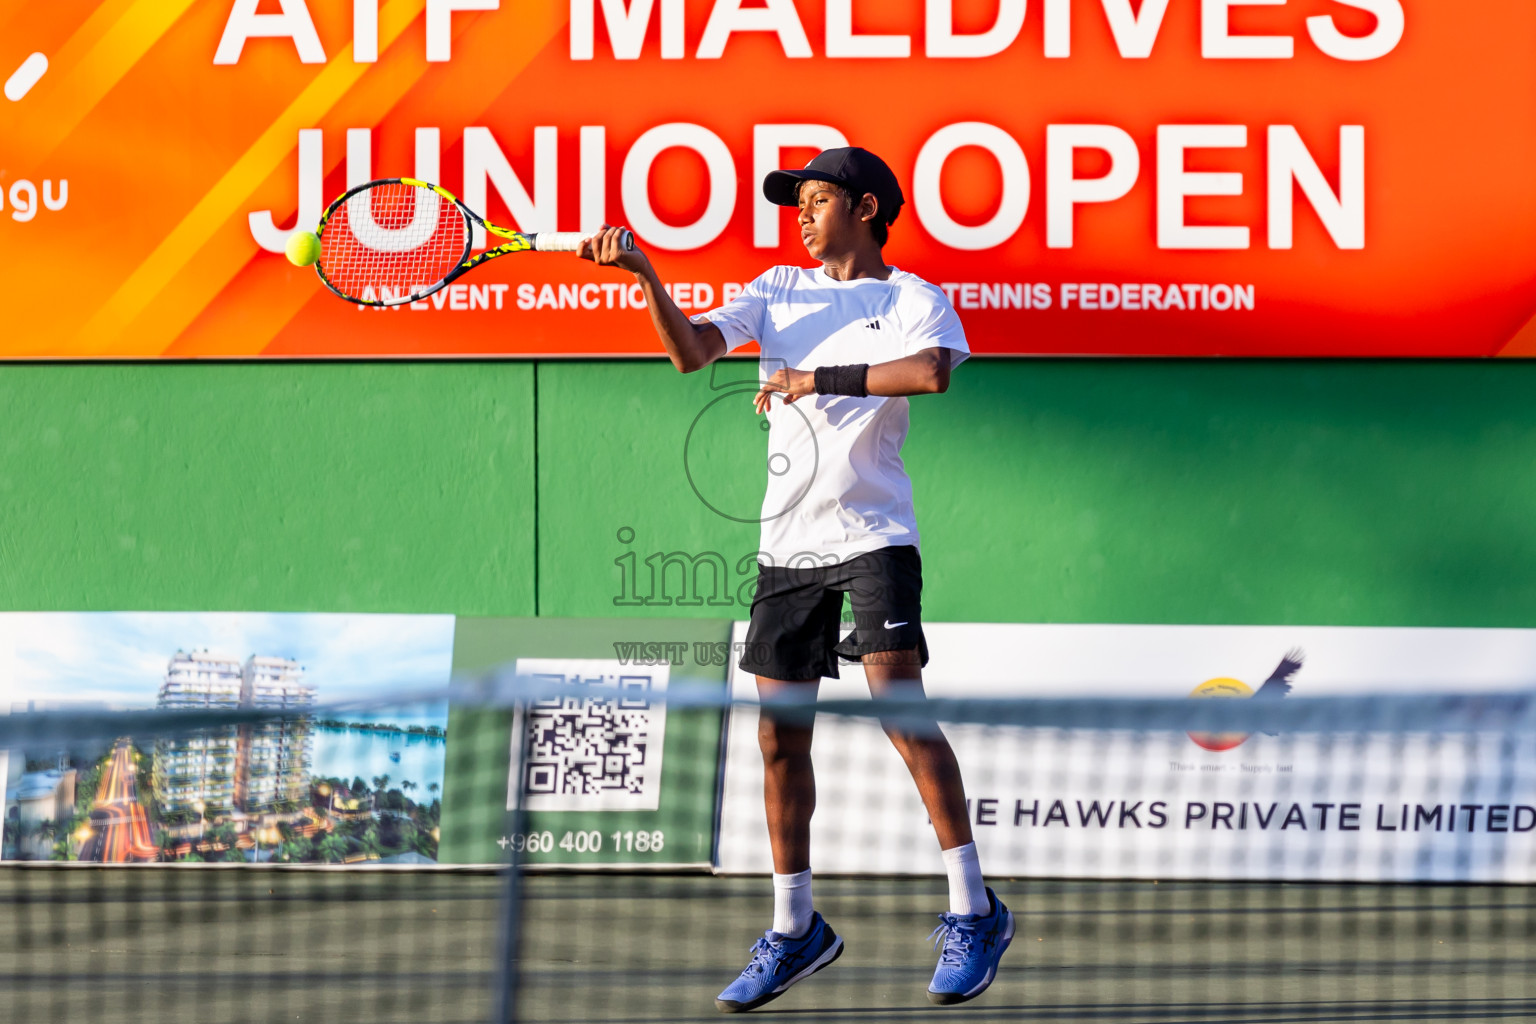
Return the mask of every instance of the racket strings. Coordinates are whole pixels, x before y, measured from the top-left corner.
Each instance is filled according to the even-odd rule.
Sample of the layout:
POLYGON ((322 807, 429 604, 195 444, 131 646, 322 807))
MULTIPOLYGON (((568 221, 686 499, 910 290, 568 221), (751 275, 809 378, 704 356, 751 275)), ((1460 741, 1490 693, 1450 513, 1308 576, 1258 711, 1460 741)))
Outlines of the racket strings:
POLYGON ((397 303, 428 292, 460 264, 467 251, 469 224, 458 206, 429 189, 400 182, 389 182, 367 188, 350 197, 336 211, 321 232, 320 271, 332 286, 348 298, 368 302, 397 303))

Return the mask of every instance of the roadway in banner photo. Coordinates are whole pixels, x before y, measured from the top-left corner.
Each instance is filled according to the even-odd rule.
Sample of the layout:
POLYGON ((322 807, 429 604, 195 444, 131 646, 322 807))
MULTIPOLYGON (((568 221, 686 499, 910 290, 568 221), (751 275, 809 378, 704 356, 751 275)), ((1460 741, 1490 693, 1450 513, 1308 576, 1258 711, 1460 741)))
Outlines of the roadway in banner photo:
MULTIPOLYGON (((1027 728, 1010 725, 945 725, 966 783, 969 815, 983 867, 990 875, 1027 877, 1536 882, 1536 753, 1500 734, 1350 733, 1345 722, 1335 734, 1216 734, 1027 728)), ((1061 625, 925 623, 932 659, 923 677, 932 697, 1241 698, 1304 697, 1524 691, 1536 670, 1536 630, 1243 626, 1061 625)), ((820 715, 815 726, 812 756, 817 770, 817 811, 812 820, 812 860, 819 874, 942 875, 939 850, 910 775, 876 720, 820 715)), ((736 707, 729 722, 717 869, 726 874, 770 872, 756 709, 736 707)), ((843 664, 839 680, 822 680, 821 700, 867 697, 861 665, 843 664)), ((752 699, 753 678, 734 669, 732 696, 752 699)))
POLYGON ((0 52, 0 273, 12 284, 0 357, 17 359, 658 355, 633 279, 559 254, 524 254, 491 262, 424 300, 384 311, 344 303, 282 254, 293 231, 314 229, 328 201, 369 178, 413 175, 444 186, 489 220, 527 231, 589 231, 606 221, 630 226, 687 313, 709 310, 774 264, 806 264, 792 217, 760 196, 763 173, 848 142, 875 150, 895 168, 907 195, 886 258, 945 288, 978 354, 1464 357, 1536 354, 1536 208, 1528 173, 1536 158, 1536 7, 1525 0, 1405 5, 1401 0, 1145 0, 780 0, 749 6, 737 0, 384 0, 351 4, 298 0, 127 0, 6 6, 0 52))

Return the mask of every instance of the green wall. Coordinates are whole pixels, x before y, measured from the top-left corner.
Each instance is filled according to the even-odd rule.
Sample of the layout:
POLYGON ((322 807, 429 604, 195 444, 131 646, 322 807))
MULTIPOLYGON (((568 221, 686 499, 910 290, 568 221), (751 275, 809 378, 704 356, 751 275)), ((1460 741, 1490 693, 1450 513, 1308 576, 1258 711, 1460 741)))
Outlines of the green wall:
POLYGON ((0 607, 9 610, 221 610, 532 613, 534 528, 532 366, 503 364, 0 366, 0 607))
MULTIPOLYGON (((0 367, 0 513, 0 606, 10 610, 209 609, 451 612, 466 615, 743 615, 736 564, 756 549, 756 527, 718 517, 694 495, 683 455, 691 424, 694 482, 719 508, 749 517, 760 495, 763 442, 745 397, 721 384, 752 373, 743 362, 683 378, 662 362, 14 366, 0 367), (633 554, 643 596, 650 593, 647 554, 720 552, 730 570, 729 605, 621 604, 619 560, 633 554)), ((927 572, 926 613, 932 620, 1530 626, 1536 614, 1536 363, 975 360, 958 370, 948 395, 915 399, 906 459, 915 483, 927 572)), ((679 595, 676 564, 662 597, 679 595)))

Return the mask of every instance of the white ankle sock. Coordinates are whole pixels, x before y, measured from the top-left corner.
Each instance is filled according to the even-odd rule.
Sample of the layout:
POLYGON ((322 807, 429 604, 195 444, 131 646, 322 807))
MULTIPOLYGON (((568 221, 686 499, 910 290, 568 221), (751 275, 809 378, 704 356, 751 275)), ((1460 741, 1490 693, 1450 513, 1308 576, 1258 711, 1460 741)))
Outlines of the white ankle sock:
POLYGON ((960 847, 941 851, 948 878, 950 912, 962 916, 987 913, 990 909, 990 902, 986 892, 976 847, 973 842, 960 847))
POLYGON ((783 935, 796 938, 803 936, 811 925, 813 911, 812 900, 811 870, 807 869, 801 872, 792 874, 773 874, 774 900, 774 914, 772 930, 783 935))

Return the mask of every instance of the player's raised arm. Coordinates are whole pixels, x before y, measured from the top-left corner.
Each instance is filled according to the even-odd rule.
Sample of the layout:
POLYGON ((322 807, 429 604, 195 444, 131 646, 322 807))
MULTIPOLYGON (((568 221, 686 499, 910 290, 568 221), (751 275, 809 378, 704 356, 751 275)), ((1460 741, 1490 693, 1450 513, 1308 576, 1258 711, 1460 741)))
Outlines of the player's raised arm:
POLYGON ((689 373, 709 365, 726 353, 727 345, 720 328, 709 321, 693 322, 682 312, 666 291, 655 270, 644 253, 637 247, 626 250, 622 244, 623 228, 606 227, 590 238, 582 241, 577 255, 603 266, 613 266, 633 273, 640 284, 653 325, 675 367, 682 373, 689 373))

